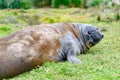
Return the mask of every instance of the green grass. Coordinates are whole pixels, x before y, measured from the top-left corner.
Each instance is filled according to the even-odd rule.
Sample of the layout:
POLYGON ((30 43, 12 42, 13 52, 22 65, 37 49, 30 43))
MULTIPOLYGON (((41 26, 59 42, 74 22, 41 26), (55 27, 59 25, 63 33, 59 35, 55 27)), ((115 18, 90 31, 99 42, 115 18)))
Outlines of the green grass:
POLYGON ((21 10, 1 10, 0 13, 0 35, 1 37, 9 34, 16 31, 24 28, 27 26, 35 25, 43 23, 47 23, 64 22, 74 22, 87 23, 92 24, 99 27, 102 31, 104 28, 104 38, 99 44, 92 48, 86 53, 88 54, 83 54, 78 56, 83 62, 83 64, 73 64, 68 62, 52 63, 46 63, 39 67, 30 71, 19 75, 13 78, 5 79, 3 80, 119 80, 120 78, 120 20, 118 21, 117 22, 115 16, 117 12, 118 14, 118 10, 115 9, 117 8, 109 9, 104 9, 105 12, 103 14, 103 9, 94 8, 88 9, 87 10, 75 8, 70 8, 72 9, 39 9, 21 10), (100 15, 101 17, 101 21, 97 21, 97 16, 100 15), (15 18, 11 18, 11 16, 13 17, 15 18), (13 20, 12 22, 9 20, 13 20), (108 16, 109 18, 106 17, 108 16), (7 19, 7 24, 6 22, 7 19))

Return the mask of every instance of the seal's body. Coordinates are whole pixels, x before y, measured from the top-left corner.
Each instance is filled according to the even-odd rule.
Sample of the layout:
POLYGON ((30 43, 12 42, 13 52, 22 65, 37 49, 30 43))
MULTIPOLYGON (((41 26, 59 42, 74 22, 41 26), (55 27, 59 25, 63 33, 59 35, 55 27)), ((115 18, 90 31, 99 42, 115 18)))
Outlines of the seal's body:
POLYGON ((1 79, 14 76, 23 72, 28 71, 36 67, 37 66, 39 66, 46 62, 52 62, 50 61, 57 62, 68 60, 70 62, 77 63, 81 63, 81 62, 77 57, 76 59, 76 55, 87 51, 88 49, 98 43, 103 37, 103 36, 99 30, 91 25, 86 24, 72 23, 57 23, 55 24, 44 24, 33 27, 30 27, 26 29, 19 31, 16 32, 5 37, 0 39, 0 79, 1 79))

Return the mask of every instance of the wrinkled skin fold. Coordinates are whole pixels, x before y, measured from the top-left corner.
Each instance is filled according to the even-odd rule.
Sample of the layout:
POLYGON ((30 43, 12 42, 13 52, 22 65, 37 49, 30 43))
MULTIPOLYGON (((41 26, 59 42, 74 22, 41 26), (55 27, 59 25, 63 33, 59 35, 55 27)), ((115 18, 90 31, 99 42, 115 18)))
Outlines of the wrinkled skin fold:
POLYGON ((82 63, 82 61, 75 56, 81 54, 79 53, 84 53, 87 51, 93 46, 100 42, 103 37, 103 35, 97 28, 93 26, 88 24, 72 23, 56 23, 54 24, 42 24, 37 26, 31 27, 29 27, 23 30, 18 31, 5 37, 1 38, 0 39, 0 79, 11 77, 15 76, 26 71, 28 71, 38 66, 39 65, 40 67, 43 63, 47 62, 51 62, 51 61, 55 62, 68 61, 74 63, 82 63))

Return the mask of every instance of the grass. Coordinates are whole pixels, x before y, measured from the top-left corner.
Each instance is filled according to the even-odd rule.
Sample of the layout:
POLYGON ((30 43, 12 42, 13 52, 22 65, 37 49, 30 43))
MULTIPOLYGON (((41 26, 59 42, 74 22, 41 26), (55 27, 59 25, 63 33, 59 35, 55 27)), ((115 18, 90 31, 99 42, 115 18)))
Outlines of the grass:
POLYGON ((9 34, 16 31, 24 28, 27 26, 35 25, 43 23, 47 23, 64 22, 74 22, 87 23, 92 24, 99 27, 99 28, 105 32, 103 32, 105 37, 104 38, 100 43, 89 50, 86 54, 82 54, 78 56, 83 62, 83 64, 74 64, 67 62, 53 63, 49 63, 49 62, 44 64, 38 68, 32 70, 28 72, 26 72, 15 77, 3 80, 119 80, 120 78, 120 20, 116 21, 115 15, 119 12, 116 8, 110 9, 104 9, 104 13, 103 14, 103 9, 93 8, 87 9, 87 10, 75 8, 71 8, 71 9, 42 9, 18 10, 1 10, 0 13, 0 35, 1 37, 9 34), (101 21, 97 21, 97 16, 100 15, 101 17, 101 21), (15 18, 11 18, 11 16, 13 17, 15 18))

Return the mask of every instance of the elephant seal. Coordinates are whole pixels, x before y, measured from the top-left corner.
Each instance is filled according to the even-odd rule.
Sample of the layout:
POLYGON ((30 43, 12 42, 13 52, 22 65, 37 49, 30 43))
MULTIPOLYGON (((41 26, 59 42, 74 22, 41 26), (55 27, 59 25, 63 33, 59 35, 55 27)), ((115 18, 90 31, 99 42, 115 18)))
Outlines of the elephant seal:
POLYGON ((32 69, 36 67, 36 66, 40 66, 44 63, 53 61, 54 62, 66 61, 66 60, 73 63, 81 63, 81 61, 75 56, 81 53, 83 53, 87 51, 93 46, 100 42, 103 37, 103 35, 97 28, 93 26, 88 24, 72 23, 56 23, 54 24, 43 24, 32 27, 29 27, 23 30, 18 31, 14 33, 0 39, 0 79, 11 77, 32 69))

